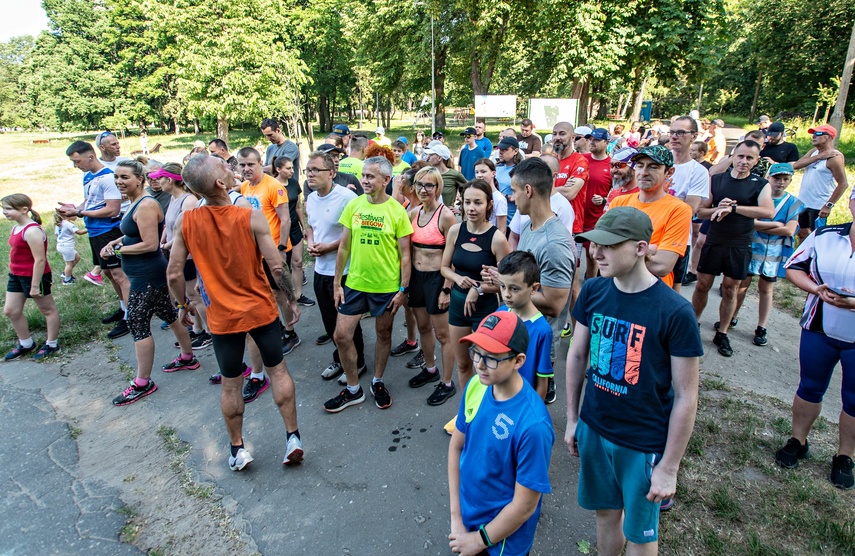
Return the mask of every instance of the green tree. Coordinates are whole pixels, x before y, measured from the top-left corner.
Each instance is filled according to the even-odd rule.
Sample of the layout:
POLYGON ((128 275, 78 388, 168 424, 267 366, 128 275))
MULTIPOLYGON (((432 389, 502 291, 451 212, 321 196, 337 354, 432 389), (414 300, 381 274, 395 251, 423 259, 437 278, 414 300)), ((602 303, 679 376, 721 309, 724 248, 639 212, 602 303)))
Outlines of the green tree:
POLYGON ((29 35, 11 38, 8 42, 0 43, 0 126, 7 127, 14 127, 21 126, 28 127, 31 123, 32 114, 28 111, 28 106, 22 97, 18 86, 18 82, 24 67, 24 61, 31 53, 35 47, 35 39, 29 35))

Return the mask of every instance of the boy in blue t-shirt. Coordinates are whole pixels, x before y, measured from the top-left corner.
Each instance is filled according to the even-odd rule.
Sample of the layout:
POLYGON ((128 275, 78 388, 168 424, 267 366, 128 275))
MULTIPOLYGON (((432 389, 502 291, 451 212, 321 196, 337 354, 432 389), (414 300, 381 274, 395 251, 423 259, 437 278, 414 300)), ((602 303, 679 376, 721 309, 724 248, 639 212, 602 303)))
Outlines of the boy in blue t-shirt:
POLYGON ((529 339, 525 362, 519 371, 520 375, 529 382, 541 398, 545 399, 549 379, 554 376, 550 355, 553 333, 550 325, 540 311, 536 308, 531 299, 533 294, 540 289, 540 271, 535 257, 527 251, 514 251, 506 256, 500 261, 497 269, 499 276, 500 292, 505 305, 497 310, 502 311, 509 311, 518 315, 524 322, 528 331, 529 339))
POLYGON ((454 553, 479 554, 485 550, 492 556, 523 556, 531 550, 539 517, 542 494, 551 492, 548 472, 554 438, 553 426, 545 405, 531 386, 518 372, 526 360, 528 333, 522 321, 516 314, 505 311, 492 313, 484 318, 475 332, 459 340, 473 343, 469 351, 477 374, 467 384, 462 398, 449 448, 449 481, 451 522, 450 547, 454 553))
POLYGON ((572 455, 580 457, 580 472, 577 497, 580 507, 596 511, 598 548, 601 554, 620 554, 627 540, 630 544, 627 554, 657 553, 660 505, 675 495, 678 470, 694 426, 698 402, 699 356, 704 353, 691 304, 649 271, 645 262, 652 233, 651 219, 643 212, 633 207, 616 207, 603 214, 593 230, 576 236, 577 241, 591 241, 591 254, 602 276, 586 281, 572 311, 577 324, 567 360, 567 423, 565 441, 572 455), (587 375, 584 403, 579 408, 582 388, 587 375))

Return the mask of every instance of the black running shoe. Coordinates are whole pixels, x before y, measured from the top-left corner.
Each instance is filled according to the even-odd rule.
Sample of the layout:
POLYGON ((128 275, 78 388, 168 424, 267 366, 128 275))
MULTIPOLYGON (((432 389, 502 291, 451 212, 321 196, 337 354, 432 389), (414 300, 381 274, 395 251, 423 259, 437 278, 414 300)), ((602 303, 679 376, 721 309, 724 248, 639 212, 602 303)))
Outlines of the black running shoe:
POLYGON ((107 337, 112 340, 126 335, 130 333, 126 320, 121 320, 108 332, 107 337))
POLYGON ((418 353, 409 361, 406 363, 406 367, 411 369, 415 369, 420 368, 425 366, 425 362, 423 350, 419 349, 418 353))
POLYGON ((426 368, 422 368, 421 372, 416 375, 409 380, 408 385, 412 388, 419 388, 429 383, 438 381, 440 378, 438 370, 435 369, 434 372, 429 372, 426 368))
POLYGON ((243 395, 244 403, 249 403, 253 401, 269 387, 269 380, 267 376, 265 376, 261 379, 250 378, 245 384, 243 390, 243 395))
POLYGON ((309 307, 313 306, 317 303, 315 301, 311 299, 304 295, 301 295, 301 296, 297 301, 298 304, 302 306, 309 307))
POLYGON ((753 339, 753 343, 758 346, 763 346, 767 345, 767 331, 765 328, 758 326, 755 330, 755 335, 753 339))
MULTIPOLYGON (((736 318, 732 319, 730 324, 730 328, 735 328, 737 325, 739 320, 740 319, 736 318)), ((714 324, 714 328, 717 332, 720 328, 720 321, 716 321, 714 324)))
POLYGON ((456 389, 453 381, 449 387, 444 382, 440 382, 436 386, 434 391, 427 400, 428 405, 435 406, 441 405, 456 393, 456 389))
POLYGON ((383 382, 372 383, 370 388, 371 392, 375 399, 375 405, 381 409, 386 409, 392 405, 392 400, 390 395, 383 382))
POLYGON ((283 337, 283 341, 282 350, 283 355, 288 355, 297 347, 302 343, 298 335, 294 332, 287 336, 283 337))
POLYGON ((733 352, 727 335, 717 331, 712 343, 718 347, 718 352, 723 356, 728 357, 732 356, 733 352))
POLYGON ((778 450, 775 455, 775 460, 777 464, 785 468, 792 469, 798 467, 798 460, 810 457, 810 449, 809 444, 806 439, 804 446, 795 438, 790 438, 784 447, 778 450))
POLYGON ((337 396, 324 403, 324 410, 331 413, 336 413, 341 411, 348 407, 362 403, 365 401, 365 397, 363 389, 360 387, 356 394, 350 394, 348 388, 344 388, 337 396))
POLYGON ((101 320, 102 324, 108 324, 123 321, 125 317, 125 312, 120 307, 117 311, 101 320))
POLYGON ((402 343, 395 347, 391 351, 391 357, 398 357, 408 353, 413 353, 419 351, 420 347, 418 342, 411 344, 404 340, 402 343))
POLYGON ((853 468, 855 464, 851 458, 845 455, 837 455, 832 458, 831 471, 829 477, 830 482, 836 487, 845 490, 852 489, 855 484, 855 477, 853 477, 853 468))
POLYGON ((316 339, 316 345, 324 345, 332 341, 332 337, 325 333, 324 333, 316 339))
POLYGON ((687 272, 682 282, 682 285, 689 285, 697 281, 697 276, 696 274, 691 272, 687 272))
POLYGON ((193 350, 200 350, 209 347, 212 343, 212 337, 207 331, 203 331, 192 340, 191 345, 193 350))
POLYGON ((557 398, 556 387, 554 377, 548 377, 548 385, 546 394, 545 399, 545 404, 551 404, 555 402, 557 398))
POLYGON ((146 386, 139 387, 132 381, 130 386, 119 395, 112 400, 113 405, 119 406, 128 405, 135 402, 144 397, 149 395, 157 390, 157 387, 153 381, 149 380, 146 386))

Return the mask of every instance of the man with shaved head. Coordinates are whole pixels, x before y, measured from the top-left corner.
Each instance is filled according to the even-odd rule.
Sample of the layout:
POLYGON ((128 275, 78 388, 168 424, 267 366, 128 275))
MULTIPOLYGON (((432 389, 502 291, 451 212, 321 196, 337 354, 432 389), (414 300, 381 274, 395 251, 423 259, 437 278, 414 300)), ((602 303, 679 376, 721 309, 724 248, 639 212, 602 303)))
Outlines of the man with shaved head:
POLYGON ((247 333, 255 341, 249 346, 260 358, 273 386, 273 396, 287 431, 284 464, 297 464, 303 459, 303 449, 298 428, 294 384, 287 370, 280 345, 279 314, 262 267, 262 256, 281 290, 291 290, 290 274, 279 256, 267 221, 261 211, 234 206, 228 194, 234 180, 230 167, 218 157, 200 156, 191 159, 182 172, 183 180, 191 190, 204 198, 206 205, 182 213, 176 222, 174 241, 167 273, 170 290, 175 298, 184 301, 178 304, 180 319, 185 320, 192 309, 185 299, 184 264, 191 253, 208 296, 208 321, 216 357, 222 376, 221 408, 228 433, 231 449, 228 464, 233 471, 241 471, 254 460, 245 447, 242 432, 244 401, 242 393, 243 355, 247 333))

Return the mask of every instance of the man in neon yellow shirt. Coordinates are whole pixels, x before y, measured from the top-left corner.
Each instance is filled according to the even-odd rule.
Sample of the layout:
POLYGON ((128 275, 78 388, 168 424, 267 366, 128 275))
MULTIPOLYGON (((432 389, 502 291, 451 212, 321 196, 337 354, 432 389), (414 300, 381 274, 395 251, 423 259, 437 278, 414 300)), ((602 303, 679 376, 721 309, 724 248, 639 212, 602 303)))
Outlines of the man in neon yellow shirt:
POLYGON ((404 207, 385 192, 392 176, 392 165, 383 157, 373 157, 366 160, 363 167, 361 184, 365 193, 346 204, 339 221, 344 227, 337 254, 334 284, 334 303, 338 310, 334 339, 347 380, 347 386, 335 397, 324 403, 326 412, 336 413, 352 405, 362 403, 365 399, 357 370, 357 354, 353 339, 354 331, 363 314, 368 310, 375 319, 376 340, 375 347, 375 370, 370 389, 378 408, 385 409, 391 406, 391 397, 383 382, 383 375, 391 350, 391 331, 395 313, 407 296, 410 276, 410 239, 413 229, 404 207), (350 260, 346 283, 342 283, 342 273, 350 260))
POLYGON ((339 165, 338 172, 353 175, 359 180, 361 180, 365 154, 363 153, 367 147, 368 141, 364 136, 354 136, 351 142, 351 154, 339 161, 339 165))
POLYGON ((374 142, 381 146, 384 146, 390 148, 392 144, 391 139, 385 136, 385 129, 383 126, 379 126, 376 128, 374 142))

